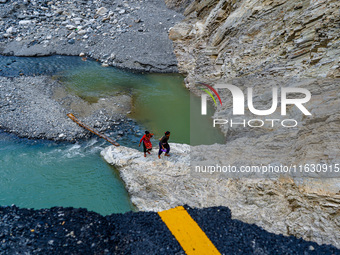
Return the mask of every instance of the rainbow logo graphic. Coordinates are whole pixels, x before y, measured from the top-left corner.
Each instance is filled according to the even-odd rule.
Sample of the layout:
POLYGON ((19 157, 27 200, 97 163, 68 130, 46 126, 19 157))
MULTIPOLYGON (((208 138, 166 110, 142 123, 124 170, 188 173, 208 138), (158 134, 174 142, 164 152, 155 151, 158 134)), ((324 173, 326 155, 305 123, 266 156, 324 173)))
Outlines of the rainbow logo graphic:
POLYGON ((216 96, 217 97, 219 101, 221 106, 222 106, 222 102, 220 97, 216 90, 211 86, 207 84, 200 82, 198 82, 198 84, 202 85, 206 87, 209 88, 207 89, 203 88, 198 88, 200 89, 208 94, 213 100, 215 104, 216 107, 217 105, 217 103, 213 95, 208 89, 210 89, 216 96))

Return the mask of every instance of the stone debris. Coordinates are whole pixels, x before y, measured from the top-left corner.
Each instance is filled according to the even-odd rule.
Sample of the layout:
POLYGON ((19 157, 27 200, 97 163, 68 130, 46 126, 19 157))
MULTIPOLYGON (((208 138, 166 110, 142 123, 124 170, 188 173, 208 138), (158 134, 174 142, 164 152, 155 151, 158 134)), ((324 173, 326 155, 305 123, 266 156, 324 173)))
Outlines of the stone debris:
POLYGON ((96 14, 103 16, 108 12, 108 9, 104 7, 100 7, 97 11, 96 14))
POLYGON ((63 85, 49 77, 45 76, 27 77, 24 76, 11 78, 5 77, 0 77, 0 82, 3 86, 0 89, 0 126, 3 131, 7 131, 15 134, 21 137, 25 137, 37 139, 46 139, 58 141, 69 141, 74 142, 80 139, 89 138, 91 134, 74 123, 65 114, 71 112, 90 126, 96 125, 96 129, 102 132, 110 130, 110 136, 115 137, 125 128, 127 133, 135 127, 126 119, 126 112, 131 111, 131 97, 123 94, 109 97, 92 104, 90 104, 76 95, 69 94, 65 89, 63 85), (120 120, 120 124, 114 125, 118 120, 120 120), (114 104, 119 102, 120 107, 114 104))
POLYGON ((107 65, 146 72, 177 72, 177 61, 173 51, 172 43, 168 36, 167 30, 184 17, 180 14, 167 8, 164 2, 142 1, 97 1, 93 0, 87 1, 78 0, 74 1, 14 1, 2 1, 0 11, 0 54, 22 56, 42 56, 59 54, 64 55, 79 55, 82 51, 88 56, 103 62, 107 61, 106 55, 115 54, 116 58, 109 61, 107 65), (50 34, 51 38, 45 41, 46 34, 50 34), (147 63, 144 67, 140 62, 147 63), (131 58, 125 59, 128 54, 131 58), (141 23, 144 28, 140 30, 141 23), (153 15, 149 15, 151 9, 153 15))

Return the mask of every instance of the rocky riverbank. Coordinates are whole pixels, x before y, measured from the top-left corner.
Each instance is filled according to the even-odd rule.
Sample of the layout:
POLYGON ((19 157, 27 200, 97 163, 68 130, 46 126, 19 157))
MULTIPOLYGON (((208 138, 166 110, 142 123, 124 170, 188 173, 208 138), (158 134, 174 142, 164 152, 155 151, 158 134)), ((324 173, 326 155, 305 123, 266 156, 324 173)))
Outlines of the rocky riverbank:
POLYGON ((58 54, 63 55, 82 55, 98 59, 105 65, 109 65, 141 71, 152 72, 177 72, 177 61, 173 51, 172 43, 168 37, 168 29, 184 18, 182 14, 166 7, 164 1, 84 1, 80 0, 70 2, 64 1, 31 0, 17 1, 0 1, 0 54, 22 56, 42 56, 58 54))
MULTIPOLYGON (((44 56, 57 54, 64 55, 81 55, 84 59, 90 57, 101 62, 103 66, 113 66, 146 72, 177 72, 177 61, 173 51, 172 43, 168 37, 168 29, 183 18, 182 14, 170 9, 161 1, 74 1, 70 2, 60 1, 42 1, 0 1, 0 54, 20 56, 44 56)), ((79 97, 66 92, 59 82, 46 77, 16 77, 12 78, 1 78, 1 88, 0 92, 2 101, 0 109, 2 117, 0 121, 0 128, 23 137, 73 141, 90 135, 66 117, 65 113, 72 112, 87 124, 102 131, 111 130, 113 136, 120 135, 124 130, 131 129, 131 120, 127 120, 126 115, 131 109, 131 95, 127 94, 104 98, 100 98, 97 103, 91 104, 79 97)), ((25 72, 18 70, 18 74, 25 76, 25 72)), ((6 68, 0 72, 7 72, 6 68)))
POLYGON ((41 139, 50 139, 58 141, 73 141, 87 137, 91 134, 87 131, 80 127, 66 116, 67 113, 72 112, 84 122, 102 132, 109 130, 113 132, 113 137, 128 129, 132 122, 127 119, 126 115, 131 110, 132 104, 131 96, 126 94, 118 94, 114 96, 106 98, 101 98, 95 103, 89 103, 83 99, 66 91, 65 87, 58 81, 48 76, 37 76, 35 77, 0 77, 0 128, 6 131, 16 134, 21 137, 41 139))

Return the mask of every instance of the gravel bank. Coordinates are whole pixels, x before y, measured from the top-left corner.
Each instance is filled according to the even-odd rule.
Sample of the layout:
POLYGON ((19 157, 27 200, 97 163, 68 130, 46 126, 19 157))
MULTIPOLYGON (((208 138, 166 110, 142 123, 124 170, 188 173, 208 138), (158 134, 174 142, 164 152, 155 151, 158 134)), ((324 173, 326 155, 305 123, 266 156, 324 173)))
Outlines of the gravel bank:
POLYGON ((173 51, 172 43, 168 37, 168 29, 183 18, 181 14, 167 8, 163 1, 94 1, 49 1, 45 0, 31 1, 0 1, 0 54, 22 56, 41 56, 57 54, 64 55, 78 55, 82 53, 87 56, 100 60, 105 65, 109 65, 141 71, 154 72, 177 72, 177 61, 173 51))
POLYGON ((99 99, 97 103, 90 104, 79 97, 68 93, 62 85, 62 84, 48 76, 38 76, 36 77, 16 77, 12 78, 4 77, 0 77, 0 128, 8 132, 14 133, 21 137, 44 139, 49 139, 59 141, 73 141, 91 136, 89 132, 81 128, 66 116, 67 113, 71 112, 89 126, 93 127, 102 132, 109 130, 113 132, 111 136, 124 135, 124 130, 133 129, 135 125, 132 120, 127 119, 126 115, 131 109, 131 96, 123 94, 118 94, 112 97, 99 99))
MULTIPOLYGON (((118 214, 113 214, 105 217, 93 212, 82 209, 54 207, 50 209, 33 210, 29 209, 20 209, 12 205, 11 207, 0 207, 0 254, 7 254, 185 254, 181 247, 161 220, 157 213, 151 212, 145 212, 118 214)), ((202 209, 193 209, 186 207, 189 213, 205 232, 222 254, 339 254, 339 250, 329 245, 319 245, 313 242, 308 242, 291 236, 287 237, 266 232, 262 228, 231 219, 231 211, 225 207, 218 207, 202 209)))

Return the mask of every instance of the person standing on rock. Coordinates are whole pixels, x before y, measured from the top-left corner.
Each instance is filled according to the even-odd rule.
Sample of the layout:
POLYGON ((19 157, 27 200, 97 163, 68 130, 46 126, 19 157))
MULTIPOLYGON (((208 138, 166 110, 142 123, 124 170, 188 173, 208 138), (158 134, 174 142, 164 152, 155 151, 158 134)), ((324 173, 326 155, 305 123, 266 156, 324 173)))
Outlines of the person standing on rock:
POLYGON ((160 160, 160 154, 161 156, 162 152, 165 152, 165 156, 171 156, 169 155, 170 147, 168 143, 169 138, 170 136, 170 132, 168 131, 166 131, 164 136, 161 139, 160 137, 159 148, 158 157, 160 160))
POLYGON ((144 157, 146 157, 146 151, 149 155, 152 148, 152 144, 150 140, 152 136, 154 135, 149 132, 150 131, 145 131, 145 133, 141 139, 139 143, 139 148, 141 144, 143 141, 143 145, 144 157))

